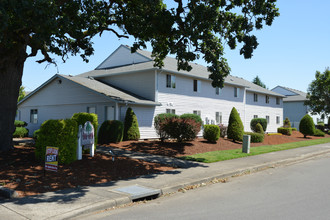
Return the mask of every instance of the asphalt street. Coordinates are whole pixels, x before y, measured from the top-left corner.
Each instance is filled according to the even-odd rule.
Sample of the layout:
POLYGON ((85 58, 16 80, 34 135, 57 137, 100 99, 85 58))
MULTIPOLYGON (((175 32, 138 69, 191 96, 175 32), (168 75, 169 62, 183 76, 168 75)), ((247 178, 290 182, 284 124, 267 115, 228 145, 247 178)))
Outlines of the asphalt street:
POLYGON ((176 193, 170 196, 166 196, 153 201, 136 205, 91 215, 79 219, 175 219, 243 219, 248 220, 263 219, 288 219, 292 220, 297 219, 330 219, 330 155, 325 156, 288 166, 284 166, 229 179, 228 183, 220 183, 211 185, 182 193, 176 193))

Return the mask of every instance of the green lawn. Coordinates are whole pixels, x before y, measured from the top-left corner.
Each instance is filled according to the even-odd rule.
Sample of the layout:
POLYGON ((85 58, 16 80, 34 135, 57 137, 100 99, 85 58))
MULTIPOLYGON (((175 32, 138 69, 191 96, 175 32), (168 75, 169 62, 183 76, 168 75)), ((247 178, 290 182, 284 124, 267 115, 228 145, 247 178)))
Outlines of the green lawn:
POLYGON ((190 160, 195 161, 209 163, 220 161, 227 160, 244 157, 278 151, 302 147, 314 145, 326 143, 330 142, 330 138, 324 138, 320 139, 317 139, 305 141, 295 142, 277 145, 268 145, 257 147, 251 147, 250 150, 250 154, 242 153, 242 149, 227 150, 221 151, 215 151, 198 154, 192 155, 193 156, 188 156, 180 157, 180 159, 190 160))

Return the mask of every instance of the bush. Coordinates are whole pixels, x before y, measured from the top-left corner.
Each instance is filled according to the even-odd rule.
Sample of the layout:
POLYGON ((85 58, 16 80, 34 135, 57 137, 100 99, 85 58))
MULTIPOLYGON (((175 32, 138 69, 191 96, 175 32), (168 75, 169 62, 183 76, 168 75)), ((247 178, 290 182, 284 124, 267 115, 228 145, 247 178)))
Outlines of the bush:
POLYGON ((321 130, 320 129, 316 129, 314 135, 314 136, 323 137, 325 136, 325 133, 321 130))
POLYGON ((89 113, 81 112, 79 113, 74 113, 72 117, 72 119, 76 121, 79 127, 79 125, 85 126, 83 125, 88 121, 90 121, 92 124, 94 128, 95 146, 96 149, 96 145, 98 142, 97 136, 98 124, 98 116, 96 114, 92 113, 89 113))
POLYGON ((165 126, 165 129, 169 136, 170 137, 175 139, 179 142, 185 141, 189 141, 195 139, 200 130, 201 124, 192 119, 172 118, 168 119, 167 119, 165 126))
POLYGON ((162 141, 163 141, 168 138, 169 138, 169 134, 166 130, 166 124, 168 119, 174 118, 178 118, 180 117, 174 114, 168 113, 162 113, 164 114, 159 114, 155 116, 154 121, 154 126, 156 130, 156 132, 159 136, 161 140, 162 141))
POLYGON ((204 127, 203 138, 209 141, 210 142, 217 142, 218 138, 219 140, 220 134, 220 130, 219 126, 215 125, 205 125, 204 127))
POLYGON ((234 143, 236 140, 241 141, 242 141, 244 130, 243 124, 239 115, 235 107, 233 107, 229 119, 229 123, 227 131, 227 138, 229 139, 233 139, 234 143))
POLYGON ((264 134, 253 132, 245 132, 246 135, 250 135, 251 137, 251 143, 260 143, 264 141, 264 134))
POLYGON ((14 121, 14 126, 17 127, 26 127, 27 125, 27 123, 23 121, 17 120, 14 121))
POLYGON ((140 138, 140 134, 139 129, 137 118, 133 110, 129 107, 126 112, 125 120, 124 125, 124 140, 137 140, 140 138))
POLYGON ((256 119, 252 119, 250 123, 250 127, 252 131, 256 132, 256 126, 258 123, 262 125, 263 131, 265 132, 267 128, 267 120, 264 118, 254 118, 256 119))
POLYGON ((292 128, 288 128, 280 127, 277 129, 277 132, 285 135, 289 135, 289 137, 292 133, 292 128))
POLYGON ((330 129, 328 132, 329 136, 330 134, 330 129))
POLYGON ((223 124, 219 124, 220 132, 220 137, 224 138, 227 134, 227 131, 228 127, 223 124))
POLYGON ((99 144, 117 143, 122 141, 123 137, 124 125, 121 121, 115 120, 106 120, 108 121, 104 121, 100 127, 98 135, 98 140, 99 144))
POLYGON ((35 152, 36 158, 40 160, 44 160, 45 156, 45 151, 47 146, 53 146, 59 148, 59 163, 68 164, 76 160, 77 139, 78 129, 78 124, 76 120, 68 119, 63 120, 48 120, 44 122, 41 126, 40 130, 38 133, 38 137, 36 141, 36 147, 35 152))
POLYGON ((291 124, 289 119, 286 117, 283 123, 283 127, 286 128, 291 128, 291 124))
POLYGON ((292 131, 297 131, 297 128, 293 127, 291 127, 292 131))
POLYGON ((33 138, 35 139, 39 139, 38 138, 40 132, 40 129, 36 130, 35 130, 33 134, 33 138))
POLYGON ((259 123, 258 122, 255 128, 255 132, 257 133, 264 134, 264 131, 262 125, 259 123))
POLYGON ((326 125, 322 122, 318 122, 316 126, 316 128, 322 131, 323 132, 324 132, 325 126, 326 125))
POLYGON ((203 122, 202 121, 201 117, 199 115, 188 113, 184 113, 186 114, 183 114, 179 117, 182 119, 191 119, 195 121, 195 122, 200 124, 201 126, 203 122))
POLYGON ((16 127, 14 134, 13 132, 13 137, 16 138, 18 138, 27 137, 29 132, 28 129, 27 129, 24 127, 16 127))
POLYGON ((311 135, 310 136, 314 135, 315 131, 315 126, 312 118, 307 113, 301 120, 299 126, 299 131, 303 134, 304 134, 305 139, 307 135, 311 135))

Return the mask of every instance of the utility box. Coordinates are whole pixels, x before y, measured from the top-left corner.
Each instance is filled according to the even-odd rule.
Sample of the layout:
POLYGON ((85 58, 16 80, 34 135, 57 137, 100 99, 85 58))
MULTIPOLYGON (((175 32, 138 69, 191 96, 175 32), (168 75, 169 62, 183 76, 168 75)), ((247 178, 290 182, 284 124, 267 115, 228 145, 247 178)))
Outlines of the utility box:
POLYGON ((242 152, 245 153, 250 153, 250 144, 251 136, 249 135, 243 135, 243 143, 242 152))

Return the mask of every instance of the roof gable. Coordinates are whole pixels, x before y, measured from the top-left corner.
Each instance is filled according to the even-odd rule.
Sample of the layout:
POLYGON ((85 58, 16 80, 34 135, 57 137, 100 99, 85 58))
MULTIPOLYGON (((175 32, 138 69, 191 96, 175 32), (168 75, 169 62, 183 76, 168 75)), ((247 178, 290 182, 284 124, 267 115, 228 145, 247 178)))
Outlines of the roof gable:
POLYGON ((151 61, 153 60, 149 57, 139 52, 131 53, 131 49, 126 46, 122 45, 119 47, 108 57, 96 68, 96 70, 109 69, 122 66, 147 62, 151 61))

